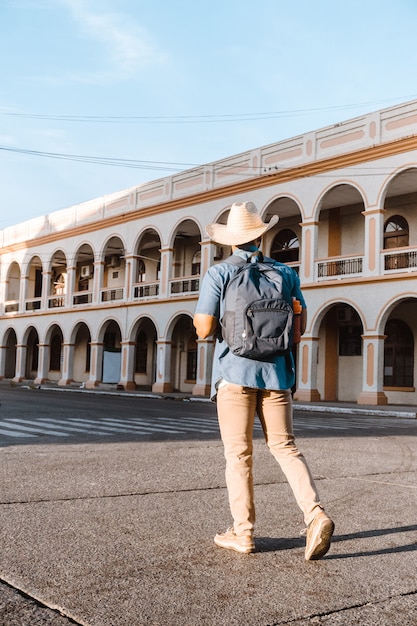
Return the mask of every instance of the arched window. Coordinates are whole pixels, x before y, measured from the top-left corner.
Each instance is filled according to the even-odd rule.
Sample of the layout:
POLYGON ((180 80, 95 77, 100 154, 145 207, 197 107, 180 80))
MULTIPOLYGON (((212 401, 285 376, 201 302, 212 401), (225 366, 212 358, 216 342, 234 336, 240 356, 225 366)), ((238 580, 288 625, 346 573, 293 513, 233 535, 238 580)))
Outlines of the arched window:
POLYGON ((406 219, 399 215, 394 215, 385 222, 384 229, 384 249, 388 249, 409 246, 409 227, 406 219))
POLYGON ((409 388, 413 387, 414 355, 414 340, 412 331, 406 323, 401 320, 393 319, 387 322, 384 333, 386 336, 384 347, 384 387, 392 387, 409 388))
POLYGON ((147 281, 146 280, 146 269, 144 261, 141 259, 139 259, 137 265, 137 281, 138 283, 147 281))
POLYGON ((50 368, 49 366, 50 371, 60 371, 61 367, 61 355, 62 343, 60 335, 56 334, 52 337, 50 348, 50 368))
POLYGON ((146 334, 143 330, 138 333, 136 344, 135 372, 141 374, 146 374, 147 370, 148 343, 146 334))
POLYGON ((272 243, 270 256, 274 259, 282 263, 295 262, 299 261, 299 241, 297 235, 290 229, 282 229, 275 237, 272 243))
POLYGON ((191 274, 194 276, 194 275, 198 275, 200 274, 201 262, 201 250, 199 250, 194 253, 192 260, 191 274))

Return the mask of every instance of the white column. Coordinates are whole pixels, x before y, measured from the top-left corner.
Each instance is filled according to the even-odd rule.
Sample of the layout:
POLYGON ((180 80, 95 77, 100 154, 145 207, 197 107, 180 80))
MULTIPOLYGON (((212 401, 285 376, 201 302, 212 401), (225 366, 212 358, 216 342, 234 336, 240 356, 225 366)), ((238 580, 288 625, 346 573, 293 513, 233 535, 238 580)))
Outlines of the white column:
POLYGON ((16 365, 15 376, 13 379, 14 382, 20 382, 25 379, 26 373, 26 364, 27 344, 16 344, 16 365))
POLYGON ((298 401, 312 402, 320 400, 320 395, 317 388, 317 368, 318 346, 319 340, 315 337, 310 337, 302 336, 299 346, 298 362, 297 388, 293 398, 298 401))
POLYGON ((214 262, 214 258, 216 251, 216 245, 209 241, 201 242, 201 263, 200 274, 201 280, 208 269, 214 262))
POLYGON ((88 380, 85 385, 86 388, 94 388, 99 385, 102 380, 103 362, 103 351, 104 347, 102 342, 93 342, 93 340, 90 344, 91 348, 90 367, 90 375, 88 380))
POLYGON ((26 308, 26 300, 27 296, 28 284, 29 277, 27 276, 22 275, 21 277, 20 286, 19 307, 19 312, 21 313, 25 312, 26 308))
POLYGON ((73 303, 73 298, 75 289, 76 269, 75 265, 67 268, 66 292, 65 296, 66 300, 65 304, 68 307, 72 307, 73 303))
POLYGON ((315 279, 315 252, 317 248, 318 234, 319 225, 318 222, 308 222, 300 224, 302 228, 301 243, 301 248, 300 271, 299 275, 301 283, 313 283, 315 279))
POLYGON ((94 269, 93 286, 92 302, 96 304, 101 302, 100 298, 101 290, 103 287, 104 267, 104 263, 100 260, 94 262, 94 269))
POLYGON ((67 343, 63 343, 63 354, 62 365, 61 378, 58 383, 59 386, 66 386, 70 384, 73 380, 72 376, 73 372, 74 356, 75 344, 67 343))
POLYGON ((131 301, 133 296, 133 276, 135 264, 135 257, 130 256, 125 258, 125 273, 124 296, 124 301, 131 301))
POLYGON ((49 344, 39 344, 38 365, 37 376, 35 380, 35 384, 41 384, 48 380, 49 362, 50 349, 49 344))
POLYGON ((122 341, 121 344, 122 348, 121 361, 121 376, 119 384, 126 390, 136 390, 136 384, 134 379, 135 349, 136 343, 131 341, 122 341))
POLYGON ((385 335, 363 335, 363 384, 362 391, 357 400, 358 404, 379 405, 386 405, 388 400, 383 390, 384 347, 385 335))
POLYGON ((169 289, 169 281, 172 276, 171 267, 172 269, 173 255, 173 250, 170 248, 166 249, 161 249, 161 273, 159 295, 161 297, 169 297, 170 294, 169 289))
POLYGON ((383 262, 383 256, 380 254, 383 247, 383 231, 385 210, 378 207, 368 207, 363 213, 365 220, 365 230, 364 235, 365 251, 363 269, 363 276, 375 276, 383 273, 383 268, 381 265, 383 262))
POLYGON ((199 339, 197 341, 197 372, 196 383, 193 388, 192 394, 198 396, 206 396, 210 395, 212 366, 215 341, 214 339, 205 340, 199 339))
POLYGON ((152 391, 157 393, 172 392, 173 390, 173 385, 171 381, 171 341, 157 341, 157 363, 156 382, 153 384, 152 391))

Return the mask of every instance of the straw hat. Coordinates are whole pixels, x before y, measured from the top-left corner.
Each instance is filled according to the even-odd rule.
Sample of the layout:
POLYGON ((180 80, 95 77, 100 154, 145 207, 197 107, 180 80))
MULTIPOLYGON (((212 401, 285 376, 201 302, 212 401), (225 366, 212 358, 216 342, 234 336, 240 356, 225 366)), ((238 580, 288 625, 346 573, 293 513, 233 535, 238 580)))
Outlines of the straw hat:
POLYGON ((235 202, 231 207, 226 224, 213 223, 206 226, 206 231, 209 237, 217 243, 225 245, 238 245, 250 242, 261 236, 278 222, 279 217, 275 214, 268 223, 264 223, 253 202, 235 202))

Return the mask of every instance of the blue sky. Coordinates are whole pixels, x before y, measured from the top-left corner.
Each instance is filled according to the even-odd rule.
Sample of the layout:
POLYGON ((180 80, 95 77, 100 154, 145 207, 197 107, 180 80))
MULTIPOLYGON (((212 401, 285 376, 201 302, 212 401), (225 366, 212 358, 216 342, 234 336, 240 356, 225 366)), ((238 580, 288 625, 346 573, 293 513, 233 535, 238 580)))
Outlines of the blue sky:
POLYGON ((417 3, 413 0, 316 0, 213 0, 209 2, 178 0, 1 0, 0 5, 0 230, 8 226, 138 184, 361 115, 417 98, 417 3))

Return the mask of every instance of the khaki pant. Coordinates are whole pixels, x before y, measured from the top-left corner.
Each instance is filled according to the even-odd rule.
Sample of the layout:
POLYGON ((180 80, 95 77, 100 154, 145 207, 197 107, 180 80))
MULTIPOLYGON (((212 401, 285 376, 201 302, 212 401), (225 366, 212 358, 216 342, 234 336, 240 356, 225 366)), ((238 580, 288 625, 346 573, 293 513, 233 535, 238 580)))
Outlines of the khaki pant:
POLYGON ((229 383, 222 383, 218 389, 217 408, 220 429, 226 461, 226 482, 228 490, 230 508, 234 522, 234 530, 238 535, 254 528, 255 514, 252 465, 254 414, 257 414, 261 422, 266 442, 271 452, 279 464, 288 481, 298 505, 302 511, 307 525, 322 508, 314 481, 304 457, 295 444, 292 421, 292 398, 290 390, 274 391, 248 388, 229 383))

